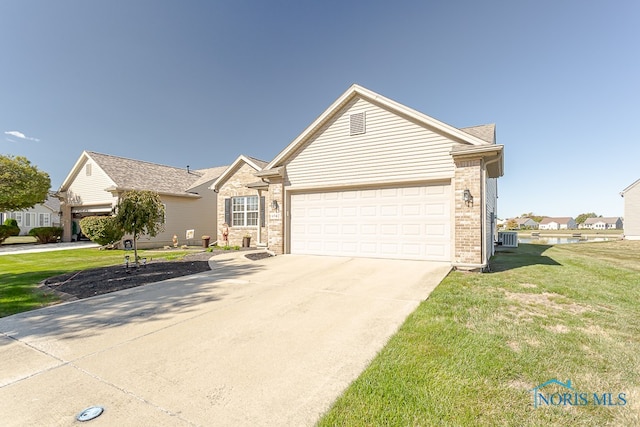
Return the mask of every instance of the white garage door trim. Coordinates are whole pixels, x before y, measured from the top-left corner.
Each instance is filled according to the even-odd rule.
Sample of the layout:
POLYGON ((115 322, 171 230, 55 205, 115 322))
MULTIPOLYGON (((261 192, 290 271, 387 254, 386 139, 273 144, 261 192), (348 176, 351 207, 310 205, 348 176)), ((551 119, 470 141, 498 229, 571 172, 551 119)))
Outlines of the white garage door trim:
POLYGON ((411 186, 338 191, 291 193, 290 253, 298 254, 370 257, 377 258, 451 261, 451 251, 450 184, 411 186))

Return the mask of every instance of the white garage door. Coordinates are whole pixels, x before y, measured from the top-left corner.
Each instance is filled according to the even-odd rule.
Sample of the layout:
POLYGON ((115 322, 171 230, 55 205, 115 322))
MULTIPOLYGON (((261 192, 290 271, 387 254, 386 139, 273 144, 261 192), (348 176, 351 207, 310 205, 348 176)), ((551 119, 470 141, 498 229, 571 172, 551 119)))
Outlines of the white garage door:
POLYGON ((432 186, 389 188, 317 193, 291 194, 291 253, 302 254, 324 255, 450 261, 450 185, 436 185, 432 186))

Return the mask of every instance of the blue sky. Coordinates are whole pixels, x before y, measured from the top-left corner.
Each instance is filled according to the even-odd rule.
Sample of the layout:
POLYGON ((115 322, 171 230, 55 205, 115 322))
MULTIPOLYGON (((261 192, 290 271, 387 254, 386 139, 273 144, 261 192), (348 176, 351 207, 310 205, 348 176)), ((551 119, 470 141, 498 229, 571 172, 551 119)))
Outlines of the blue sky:
POLYGON ((505 145, 505 176, 499 180, 499 218, 531 211, 552 216, 572 216, 591 211, 607 216, 623 215, 623 200, 618 193, 640 177, 638 137, 635 132, 640 115, 640 2, 635 0, 606 2, 585 0, 545 1, 244 1, 101 1, 1 1, 0 48, 0 154, 24 155, 49 175, 56 190, 84 149, 181 167, 202 168, 228 164, 242 153, 270 161, 354 82, 458 128, 496 122, 498 143, 505 145))

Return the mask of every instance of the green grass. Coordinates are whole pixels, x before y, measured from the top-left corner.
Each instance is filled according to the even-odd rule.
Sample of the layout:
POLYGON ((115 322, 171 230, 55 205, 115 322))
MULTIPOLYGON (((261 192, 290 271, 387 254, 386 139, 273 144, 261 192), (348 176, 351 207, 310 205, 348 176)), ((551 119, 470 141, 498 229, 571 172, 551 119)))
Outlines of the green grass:
MULTIPOLYGON (((640 242, 618 241, 554 246, 528 245, 499 253, 493 260, 494 273, 482 274, 452 272, 416 310, 357 380, 353 383, 319 422, 320 426, 494 426, 640 425, 640 315, 637 308, 640 297, 640 242), (553 377, 565 382, 568 378, 579 392, 626 393, 628 404, 622 407, 582 406, 551 406, 534 409, 531 389, 553 377)), ((549 393, 563 391, 550 385, 549 393)))
MULTIPOLYGON (((102 251, 94 248, 37 253, 15 254, 0 256, 0 317, 6 316, 56 303, 58 300, 55 296, 41 292, 37 288, 38 283, 47 278, 65 273, 98 267, 121 264, 124 259, 125 251, 120 250, 102 251)), ((153 259, 177 259, 192 251, 174 249, 169 251, 150 250, 138 251, 140 257, 146 257, 149 261, 153 259)), ((133 252, 129 251, 125 253, 133 258, 133 252)))

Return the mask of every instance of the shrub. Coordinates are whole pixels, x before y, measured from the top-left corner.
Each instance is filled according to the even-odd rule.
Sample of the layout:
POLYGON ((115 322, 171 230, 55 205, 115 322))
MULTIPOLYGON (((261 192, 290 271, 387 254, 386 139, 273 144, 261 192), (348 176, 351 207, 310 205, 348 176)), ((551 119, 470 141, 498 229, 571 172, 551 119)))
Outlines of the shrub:
POLYGON ((30 236, 35 236, 39 243, 53 243, 58 241, 58 239, 62 237, 63 231, 62 227, 37 227, 30 230, 29 233, 30 236))
POLYGON ((89 217, 86 217, 80 220, 80 226, 83 234, 87 236, 92 241, 101 245, 107 245, 112 244, 120 240, 123 236, 124 232, 118 225, 114 217, 110 216, 93 216, 89 217))
POLYGON ((0 243, 1 243, 9 237, 12 236, 12 231, 13 231, 11 227, 6 225, 0 225, 0 243))
POLYGON ((20 228, 19 228, 17 220, 12 218, 7 218, 4 223, 5 226, 8 226, 11 233, 10 236, 18 236, 20 232, 20 228))

